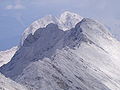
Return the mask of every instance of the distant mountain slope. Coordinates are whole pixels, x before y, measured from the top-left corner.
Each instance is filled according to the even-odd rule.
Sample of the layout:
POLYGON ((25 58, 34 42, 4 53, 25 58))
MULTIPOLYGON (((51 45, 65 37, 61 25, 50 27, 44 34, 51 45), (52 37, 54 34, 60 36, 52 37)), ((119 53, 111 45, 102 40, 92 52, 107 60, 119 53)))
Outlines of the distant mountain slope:
POLYGON ((5 77, 1 74, 0 75, 0 90, 28 90, 26 88, 22 86, 11 80, 5 77))
MULTIPOLYGON (((29 28, 26 35, 24 36, 23 34, 23 41, 20 48, 15 54, 11 61, 7 64, 2 66, 0 69, 1 73, 2 73, 7 77, 8 77, 25 86, 30 90, 119 90, 120 88, 120 42, 113 38, 111 34, 106 27, 97 21, 88 18, 84 18, 78 22, 74 25, 71 24, 71 28, 67 30, 63 29, 73 21, 69 19, 65 19, 68 21, 62 20, 69 23, 64 26, 63 27, 62 29, 59 24, 60 23, 51 23, 45 22, 46 26, 42 27, 40 23, 41 28, 32 29, 34 28, 29 28), (34 29, 34 33, 30 32, 34 29)), ((71 14, 70 17, 72 18, 71 14)))
POLYGON ((4 51, 0 51, 0 67, 5 64, 7 64, 12 58, 17 50, 18 47, 14 47, 9 50, 4 51))

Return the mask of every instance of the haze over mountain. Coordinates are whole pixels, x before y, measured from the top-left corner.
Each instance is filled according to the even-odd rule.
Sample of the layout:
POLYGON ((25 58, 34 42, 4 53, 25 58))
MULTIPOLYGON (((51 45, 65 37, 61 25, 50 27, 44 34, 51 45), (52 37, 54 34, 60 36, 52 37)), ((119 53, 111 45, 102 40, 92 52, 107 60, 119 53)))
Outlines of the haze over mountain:
POLYGON ((11 79, 20 84, 24 86, 29 90, 119 90, 120 88, 120 65, 119 67, 120 59, 120 42, 116 40, 105 26, 97 21, 88 18, 84 18, 77 14, 67 11, 60 15, 60 17, 54 17, 50 15, 36 21, 31 24, 24 32, 22 36, 19 48, 9 62, 1 67, 0 68, 0 72, 11 79))

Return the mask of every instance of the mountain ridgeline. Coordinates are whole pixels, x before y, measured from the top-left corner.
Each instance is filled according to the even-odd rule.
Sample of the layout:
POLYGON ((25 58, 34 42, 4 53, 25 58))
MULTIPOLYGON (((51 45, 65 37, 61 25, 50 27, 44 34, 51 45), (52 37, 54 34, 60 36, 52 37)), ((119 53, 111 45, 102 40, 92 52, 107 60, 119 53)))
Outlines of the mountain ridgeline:
POLYGON ((107 28, 103 25, 97 21, 88 18, 84 18, 78 15, 79 14, 72 13, 67 11, 60 15, 60 17, 47 16, 34 22, 27 28, 23 34, 19 48, 11 60, 11 61, 1 67, 0 68, 0 72, 5 75, 5 76, 10 78, 16 82, 24 86, 29 90, 119 90, 120 88, 120 65, 119 67, 120 59, 120 42, 113 38, 111 34, 107 28))

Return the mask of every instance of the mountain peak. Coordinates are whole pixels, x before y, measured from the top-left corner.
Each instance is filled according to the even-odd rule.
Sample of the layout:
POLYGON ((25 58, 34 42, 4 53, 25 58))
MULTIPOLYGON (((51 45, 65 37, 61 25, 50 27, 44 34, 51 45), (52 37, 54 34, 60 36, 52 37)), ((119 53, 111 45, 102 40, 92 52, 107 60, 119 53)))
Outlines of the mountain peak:
POLYGON ((67 16, 81 16, 77 14, 69 11, 67 11, 63 12, 60 16, 62 18, 66 17, 67 16))
POLYGON ((72 28, 79 22, 83 19, 81 16, 75 13, 67 11, 66 11, 60 15, 59 20, 62 25, 63 23, 62 27, 63 25, 63 30, 71 29, 72 28))

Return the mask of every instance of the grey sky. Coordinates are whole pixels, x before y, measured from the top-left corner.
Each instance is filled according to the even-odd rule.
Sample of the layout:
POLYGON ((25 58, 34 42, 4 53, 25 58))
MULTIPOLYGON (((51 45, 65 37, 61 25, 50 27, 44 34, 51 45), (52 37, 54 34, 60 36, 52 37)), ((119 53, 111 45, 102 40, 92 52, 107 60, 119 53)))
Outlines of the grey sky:
POLYGON ((70 11, 77 13, 84 17, 88 17, 99 20, 101 22, 105 24, 111 31, 117 38, 120 37, 120 29, 119 31, 120 25, 120 0, 0 0, 0 39, 0 50, 4 50, 18 44, 19 43, 19 39, 21 35, 25 28, 35 20, 36 20, 46 15, 50 14, 54 15, 58 15, 63 12, 67 10, 70 11))

